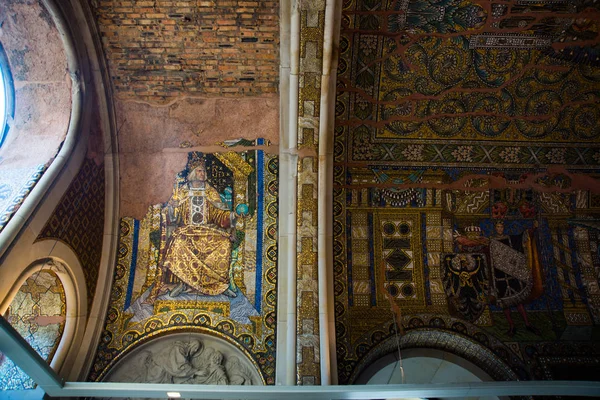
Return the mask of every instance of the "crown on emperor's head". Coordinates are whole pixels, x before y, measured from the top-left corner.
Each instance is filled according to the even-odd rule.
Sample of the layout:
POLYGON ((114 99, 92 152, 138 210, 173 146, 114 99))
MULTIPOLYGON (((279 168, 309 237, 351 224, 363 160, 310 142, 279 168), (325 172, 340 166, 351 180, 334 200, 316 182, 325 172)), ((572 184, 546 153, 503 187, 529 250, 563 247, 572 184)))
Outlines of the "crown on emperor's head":
POLYGON ((188 171, 192 171, 196 168, 200 166, 205 167, 206 160, 204 154, 200 152, 189 152, 188 155, 187 167, 188 171))

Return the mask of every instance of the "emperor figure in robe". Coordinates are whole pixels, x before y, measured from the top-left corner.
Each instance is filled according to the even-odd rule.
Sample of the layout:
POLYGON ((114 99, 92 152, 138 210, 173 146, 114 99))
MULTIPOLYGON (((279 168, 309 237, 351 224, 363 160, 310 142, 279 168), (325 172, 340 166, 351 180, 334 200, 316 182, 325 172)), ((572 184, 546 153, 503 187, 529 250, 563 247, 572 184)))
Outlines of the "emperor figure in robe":
MULTIPOLYGON (((163 270, 169 272, 194 291, 206 295, 216 295, 223 294, 233 297, 237 296, 230 288, 230 267, 232 246, 235 230, 235 220, 248 212, 246 207, 234 212, 223 197, 208 183, 205 162, 203 158, 195 165, 191 166, 187 179, 187 184, 176 186, 172 197, 167 204, 167 225, 173 229, 166 243, 162 264, 163 270)), ((172 295, 182 290, 181 284, 178 289, 173 289, 172 295)))
POLYGON ((495 221, 495 234, 490 237, 489 246, 489 252, 491 260, 493 276, 493 291, 492 296, 502 309, 509 324, 508 336, 513 337, 517 331, 511 316, 510 308, 514 306, 521 315, 525 323, 526 329, 537 335, 541 335, 540 331, 530 323, 524 305, 540 297, 543 293, 542 268, 536 242, 533 235, 538 226, 538 222, 534 221, 533 229, 527 229, 518 235, 506 235, 505 230, 505 223, 502 219, 495 221))

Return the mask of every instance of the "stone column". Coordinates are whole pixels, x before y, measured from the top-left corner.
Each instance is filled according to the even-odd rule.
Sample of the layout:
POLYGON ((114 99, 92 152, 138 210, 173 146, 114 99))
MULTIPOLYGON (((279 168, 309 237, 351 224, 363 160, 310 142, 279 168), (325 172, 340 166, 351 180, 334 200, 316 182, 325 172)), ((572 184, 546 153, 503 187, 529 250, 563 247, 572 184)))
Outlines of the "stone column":
POLYGON ((297 170, 298 159, 297 150, 298 77, 299 19, 298 1, 294 0, 285 0, 280 2, 280 63, 280 137, 279 172, 279 210, 278 263, 277 342, 276 385, 295 385, 296 379, 296 259, 297 170))

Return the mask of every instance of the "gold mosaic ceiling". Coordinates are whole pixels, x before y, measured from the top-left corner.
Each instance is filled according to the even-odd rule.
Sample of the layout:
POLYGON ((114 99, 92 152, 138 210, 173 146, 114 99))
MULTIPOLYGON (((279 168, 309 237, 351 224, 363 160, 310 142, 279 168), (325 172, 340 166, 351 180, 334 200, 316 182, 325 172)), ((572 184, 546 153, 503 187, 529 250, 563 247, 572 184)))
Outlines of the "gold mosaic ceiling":
POLYGON ((338 76, 337 135, 352 135, 353 155, 354 160, 382 159, 384 149, 380 145, 408 138, 416 140, 498 140, 516 142, 595 142, 600 134, 600 108, 598 104, 600 93, 600 55, 598 43, 599 2, 592 0, 567 1, 555 0, 540 1, 384 0, 345 0, 343 13, 338 76))

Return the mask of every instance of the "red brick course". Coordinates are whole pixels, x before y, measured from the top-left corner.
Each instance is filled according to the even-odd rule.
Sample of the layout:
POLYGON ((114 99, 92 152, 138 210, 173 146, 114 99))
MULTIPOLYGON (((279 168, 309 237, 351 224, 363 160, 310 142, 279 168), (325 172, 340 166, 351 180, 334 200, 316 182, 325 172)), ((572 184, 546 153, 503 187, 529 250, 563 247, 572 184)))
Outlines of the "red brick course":
POLYGON ((156 102, 167 102, 180 95, 217 95, 238 96, 259 95, 278 92, 279 34, 278 1, 267 0, 253 1, 249 0, 137 1, 98 0, 94 9, 115 91, 120 98, 132 98, 156 102))

